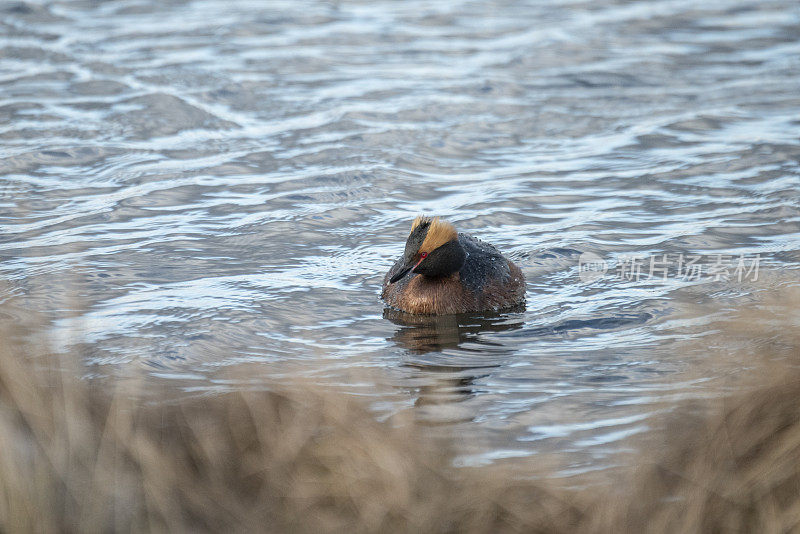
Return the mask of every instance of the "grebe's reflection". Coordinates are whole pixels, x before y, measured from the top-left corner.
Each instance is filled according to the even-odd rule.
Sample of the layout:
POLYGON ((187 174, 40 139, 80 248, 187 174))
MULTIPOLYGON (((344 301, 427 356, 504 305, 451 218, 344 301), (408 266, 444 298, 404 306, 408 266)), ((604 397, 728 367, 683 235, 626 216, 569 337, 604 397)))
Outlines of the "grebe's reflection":
MULTIPOLYGON (((448 349, 459 349, 469 351, 479 350, 484 347, 494 354, 504 346, 500 342, 485 340, 480 334, 491 332, 500 332, 522 328, 524 305, 500 312, 485 312, 478 314, 440 315, 415 315, 388 308, 384 309, 383 317, 399 326, 392 337, 387 339, 417 354, 421 354, 448 349)), ((444 370, 453 371, 454 366, 443 363, 444 370)), ((436 364, 424 365, 430 370, 435 370, 436 364)))
POLYGON ((475 414, 466 406, 460 410, 457 405, 475 396, 480 387, 475 382, 489 375, 489 369, 500 366, 503 358, 513 351, 513 347, 504 345, 501 341, 488 339, 482 334, 522 329, 524 306, 505 311, 475 314, 427 316, 409 314, 391 309, 384 309, 384 317, 398 326, 394 334, 389 340, 411 352, 401 365, 410 371, 404 382, 403 388, 411 388, 416 397, 415 406, 425 410, 425 420, 430 424, 444 424, 470 420, 475 414))

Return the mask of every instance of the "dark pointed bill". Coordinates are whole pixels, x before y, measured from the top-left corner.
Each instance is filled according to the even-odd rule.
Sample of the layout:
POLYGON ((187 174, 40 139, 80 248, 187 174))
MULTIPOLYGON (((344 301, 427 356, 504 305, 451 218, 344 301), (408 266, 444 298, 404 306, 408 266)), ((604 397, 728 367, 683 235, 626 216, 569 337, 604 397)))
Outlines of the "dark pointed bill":
POLYGON ((407 266, 393 276, 389 281, 390 283, 394 283, 403 278, 413 267, 414 266, 407 266))
POLYGON ((390 279, 389 283, 394 283, 399 280, 403 278, 408 272, 416 268, 425 258, 423 255, 415 264, 405 266, 401 271, 396 274, 390 279))

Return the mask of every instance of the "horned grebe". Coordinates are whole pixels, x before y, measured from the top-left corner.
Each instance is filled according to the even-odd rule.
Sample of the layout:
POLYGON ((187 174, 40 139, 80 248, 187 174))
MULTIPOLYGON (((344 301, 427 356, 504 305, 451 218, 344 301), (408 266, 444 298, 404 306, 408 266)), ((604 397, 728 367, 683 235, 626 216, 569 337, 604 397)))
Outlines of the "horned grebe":
POLYGON ((384 278, 382 297, 388 305, 408 313, 441 315, 494 310, 512 307, 524 303, 525 295, 525 279, 520 269, 493 246, 467 234, 457 232, 453 225, 436 217, 419 216, 415 219, 402 256, 392 267, 384 278))

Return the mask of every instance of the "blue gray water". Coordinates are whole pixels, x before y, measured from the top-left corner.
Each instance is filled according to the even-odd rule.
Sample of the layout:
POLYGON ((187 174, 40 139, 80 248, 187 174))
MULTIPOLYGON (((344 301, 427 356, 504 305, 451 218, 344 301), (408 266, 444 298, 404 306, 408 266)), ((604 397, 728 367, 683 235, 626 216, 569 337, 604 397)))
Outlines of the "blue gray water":
POLYGON ((800 257, 800 5, 796 1, 476 1, 251 2, 236 0, 5 1, 0 8, 0 275, 9 282, 1 296, 23 298, 25 310, 46 313, 60 348, 79 347, 98 374, 125 375, 140 369, 194 391, 233 386, 226 372, 242 367, 250 385, 299 377, 367 397, 381 417, 412 410, 434 428, 454 430, 463 437, 465 462, 478 462, 551 450, 566 451, 575 470, 602 465, 624 437, 645 431, 649 417, 672 399, 705 394, 697 385, 724 371, 701 365, 710 309, 731 310, 775 275, 797 280, 800 257), (385 311, 378 297, 382 276, 400 252, 415 214, 437 214, 496 246, 520 264, 529 282, 526 309, 480 316, 413 319, 385 311), (595 257, 598 276, 582 276, 578 261, 595 257), (705 268, 692 279, 685 262, 705 268))

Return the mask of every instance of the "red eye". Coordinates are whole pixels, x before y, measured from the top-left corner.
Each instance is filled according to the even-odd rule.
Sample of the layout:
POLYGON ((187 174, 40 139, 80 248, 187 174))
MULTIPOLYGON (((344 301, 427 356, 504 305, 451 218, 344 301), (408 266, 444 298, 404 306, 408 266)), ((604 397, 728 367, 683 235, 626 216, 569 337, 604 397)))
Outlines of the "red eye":
POLYGON ((427 252, 422 252, 421 254, 421 258, 425 258, 427 256, 427 252))

